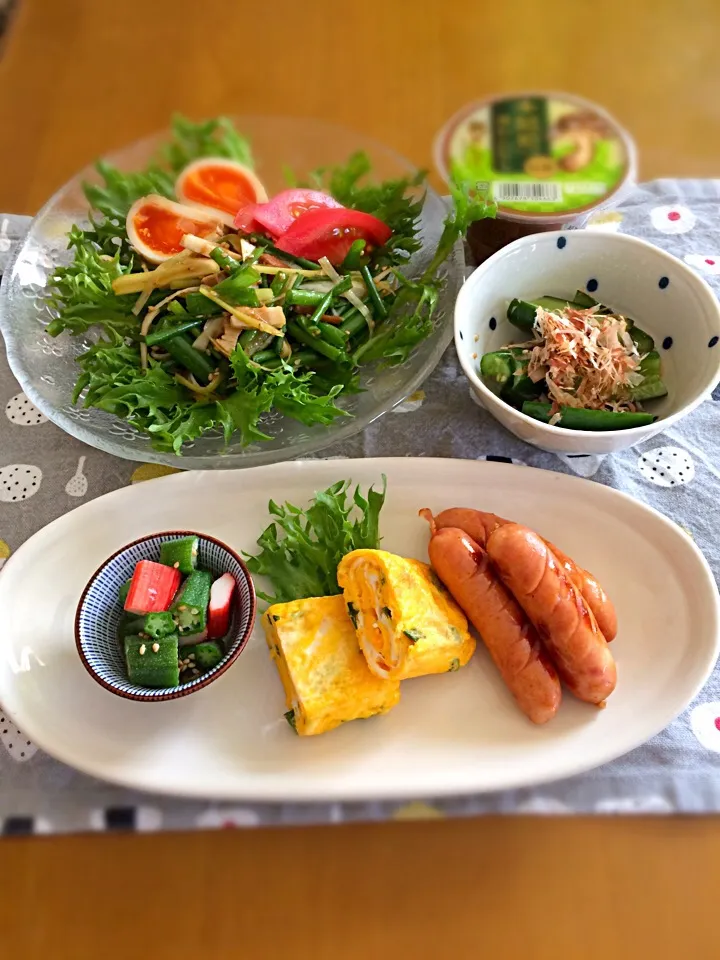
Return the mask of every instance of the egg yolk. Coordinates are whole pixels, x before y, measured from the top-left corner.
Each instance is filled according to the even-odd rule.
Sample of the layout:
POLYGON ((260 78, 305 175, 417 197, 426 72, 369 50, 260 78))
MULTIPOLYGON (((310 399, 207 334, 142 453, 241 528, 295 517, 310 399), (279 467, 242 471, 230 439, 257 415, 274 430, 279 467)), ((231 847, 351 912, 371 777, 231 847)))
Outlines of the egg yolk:
POLYGON ((180 216, 170 210, 151 204, 146 204, 139 209, 134 218, 134 224, 140 240, 151 250, 164 254, 175 254, 183 249, 180 242, 184 234, 192 234, 203 237, 215 232, 216 224, 180 216))
POLYGON ((222 167, 205 167, 188 175, 184 183, 183 190, 187 201, 221 210, 234 216, 241 207, 257 200, 253 185, 238 171, 222 167))

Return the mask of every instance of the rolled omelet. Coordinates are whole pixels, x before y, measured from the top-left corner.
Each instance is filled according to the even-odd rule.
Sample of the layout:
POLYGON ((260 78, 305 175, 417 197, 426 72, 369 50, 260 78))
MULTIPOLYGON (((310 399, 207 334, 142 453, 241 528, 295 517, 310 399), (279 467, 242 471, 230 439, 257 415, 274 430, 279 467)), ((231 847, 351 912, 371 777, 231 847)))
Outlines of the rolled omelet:
POLYGON ((357 630, 359 643, 370 670, 375 676, 397 681, 420 676, 457 670, 468 662, 475 649, 475 641, 469 634, 466 617, 434 576, 429 565, 413 559, 406 559, 380 550, 362 549, 347 554, 338 565, 337 577, 357 630))
POLYGON ((300 736, 310 736, 329 731, 347 721, 368 718, 388 711, 398 703, 400 695, 399 683, 380 679, 371 673, 358 645, 358 639, 342 595, 305 599, 270 606, 262 618, 266 639, 284 687, 287 705, 292 714, 291 722, 300 736))

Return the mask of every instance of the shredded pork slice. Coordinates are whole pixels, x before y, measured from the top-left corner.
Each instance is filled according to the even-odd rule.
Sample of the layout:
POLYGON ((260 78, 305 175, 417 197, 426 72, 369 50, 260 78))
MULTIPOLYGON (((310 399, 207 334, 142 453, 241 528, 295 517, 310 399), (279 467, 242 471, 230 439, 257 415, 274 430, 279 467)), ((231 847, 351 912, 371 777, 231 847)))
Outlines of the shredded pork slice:
POLYGON ((538 340, 529 346, 528 376, 535 382, 545 379, 550 400, 558 406, 592 409, 635 409, 628 399, 632 387, 643 380, 638 368, 642 358, 628 332, 626 319, 621 316, 596 314, 595 308, 579 309, 569 307, 559 313, 538 308, 534 328, 538 340))

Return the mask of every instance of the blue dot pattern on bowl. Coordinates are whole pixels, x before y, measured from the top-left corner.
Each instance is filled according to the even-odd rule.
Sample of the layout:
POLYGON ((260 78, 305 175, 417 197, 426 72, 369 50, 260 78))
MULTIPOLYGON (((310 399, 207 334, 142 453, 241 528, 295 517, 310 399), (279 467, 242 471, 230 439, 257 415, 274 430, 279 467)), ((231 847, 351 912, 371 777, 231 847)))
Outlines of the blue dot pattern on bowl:
POLYGON ((719 337, 717 335, 712 337, 708 343, 708 347, 711 348, 715 347, 719 341, 719 337))
POLYGON ((672 347, 673 343, 673 338, 669 336, 664 338, 662 345, 663 349, 668 350, 672 347))
POLYGON ((668 276, 664 276, 659 279, 658 285, 660 289, 666 289, 670 282, 668 276))
POLYGON ((114 557, 100 570, 86 593, 77 621, 81 647, 88 663, 97 676, 118 691, 151 700, 165 697, 169 694, 188 691, 206 681, 221 670, 249 634, 248 628, 252 607, 250 586, 243 568, 229 552, 219 544, 199 537, 198 565, 212 572, 214 579, 229 571, 236 580, 236 588, 232 617, 225 646, 225 655, 218 665, 195 679, 171 688, 153 689, 132 684, 128 679, 126 666, 118 637, 120 619, 123 612, 118 599, 118 589, 127 580, 131 578, 137 562, 144 559, 158 561, 161 544, 186 534, 179 532, 150 538, 131 546, 114 557))
POLYGON ((592 278, 587 281, 586 288, 588 292, 595 292, 598 288, 598 279, 592 278))
POLYGON ((562 249, 566 246, 567 242, 567 238, 565 237, 561 237, 557 239, 557 245, 558 249, 562 249))
POLYGON ((489 321, 489 326, 490 330, 495 330, 497 326, 497 321, 495 317, 491 317, 489 321))

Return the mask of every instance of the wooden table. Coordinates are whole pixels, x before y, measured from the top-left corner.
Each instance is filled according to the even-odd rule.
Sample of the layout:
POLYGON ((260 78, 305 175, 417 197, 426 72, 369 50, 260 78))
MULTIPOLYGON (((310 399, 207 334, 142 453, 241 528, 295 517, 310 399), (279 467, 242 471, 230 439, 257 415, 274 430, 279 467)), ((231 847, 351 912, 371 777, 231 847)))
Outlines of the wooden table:
MULTIPOLYGON (((5 840, 0 847, 0 955, 17 960, 78 960, 121 957, 352 960, 393 957, 512 960, 712 957, 719 947, 716 886, 720 881, 720 821, 713 819, 491 819, 463 821, 422 821, 345 827, 225 832, 210 834, 5 840)), ((175 108, 194 116, 246 112, 305 115, 338 121, 381 139, 421 165, 429 165, 432 136, 451 112, 476 94, 533 87, 569 89, 605 104, 638 138, 643 176, 720 174, 720 122, 717 105, 720 63, 716 48, 720 15, 717 0, 604 0, 591 4, 510 0, 492 5, 472 1, 357 4, 204 2, 183 0, 23 0, 0 65, 0 128, 3 132, 0 210, 32 213, 57 186, 93 157, 162 126, 175 108)))

